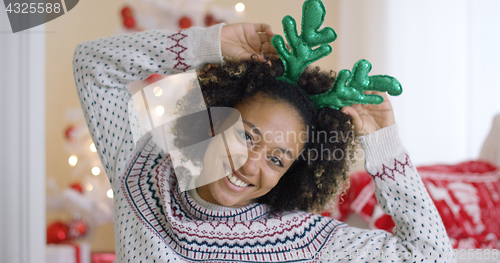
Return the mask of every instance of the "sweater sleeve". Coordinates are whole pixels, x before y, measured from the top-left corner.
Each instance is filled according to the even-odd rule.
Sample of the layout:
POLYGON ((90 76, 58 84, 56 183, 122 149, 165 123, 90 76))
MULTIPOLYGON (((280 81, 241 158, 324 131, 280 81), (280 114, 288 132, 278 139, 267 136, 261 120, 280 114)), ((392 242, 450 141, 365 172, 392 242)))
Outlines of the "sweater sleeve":
POLYGON ((334 259, 327 261, 334 262, 350 259, 358 262, 456 262, 450 241, 439 214, 422 181, 400 141, 396 124, 359 138, 365 153, 366 160, 365 167, 375 182, 376 197, 383 211, 391 216, 395 224, 394 235, 382 230, 369 230, 350 227, 340 227, 333 240, 332 247, 325 252, 330 255, 323 258, 334 259))
POLYGON ((128 160, 133 153, 134 147, 132 132, 132 126, 138 125, 138 120, 134 113, 128 113, 128 105, 131 95, 127 88, 129 83, 147 78, 152 74, 170 75, 192 69, 204 63, 221 63, 220 32, 222 24, 206 28, 191 28, 180 32, 158 31, 148 31, 110 37, 84 42, 77 46, 74 54, 73 65, 74 77, 79 98, 90 133, 102 163, 111 182, 125 170, 128 160))

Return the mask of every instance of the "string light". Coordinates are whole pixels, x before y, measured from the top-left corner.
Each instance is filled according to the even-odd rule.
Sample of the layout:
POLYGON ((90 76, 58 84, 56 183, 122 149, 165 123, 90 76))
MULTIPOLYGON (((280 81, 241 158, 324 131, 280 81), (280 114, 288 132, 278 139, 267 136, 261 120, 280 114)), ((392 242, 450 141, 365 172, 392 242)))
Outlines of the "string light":
POLYGON ((154 88, 153 91, 153 92, 156 97, 160 97, 161 96, 163 91, 162 91, 161 87, 158 86, 154 88))
POLYGON ((90 146, 90 149, 92 152, 96 152, 97 150, 94 143, 93 142, 90 146))
POLYGON ((156 107, 155 111, 157 115, 162 116, 164 114, 164 110, 165 111, 163 106, 159 106, 157 107, 156 107))
POLYGON ((97 167, 93 167, 92 170, 92 174, 96 176, 100 174, 100 169, 97 167))
POLYGON ((110 188, 107 192, 107 197, 109 198, 113 198, 114 194, 113 195, 113 190, 111 189, 110 188))
POLYGON ((86 190, 88 191, 92 191, 93 189, 93 185, 89 183, 88 185, 87 183, 86 190))
POLYGON ((239 12, 243 12, 245 9, 245 5, 242 3, 237 3, 235 6, 236 11, 239 12))
POLYGON ((77 164, 78 160, 78 158, 74 155, 70 156, 70 157, 68 161, 71 166, 75 166, 77 164))

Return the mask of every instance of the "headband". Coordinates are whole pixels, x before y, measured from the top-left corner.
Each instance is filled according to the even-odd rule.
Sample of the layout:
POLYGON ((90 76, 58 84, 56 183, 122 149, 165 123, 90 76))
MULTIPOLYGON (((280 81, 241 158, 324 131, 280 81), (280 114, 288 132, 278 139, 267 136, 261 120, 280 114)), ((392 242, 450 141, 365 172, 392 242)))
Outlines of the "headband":
MULTIPOLYGON (((285 36, 291 49, 289 50, 282 36, 276 35, 272 38, 271 42, 284 65, 284 74, 277 78, 291 84, 296 85, 302 73, 308 65, 328 55, 333 51, 329 44, 337 38, 337 34, 332 28, 328 27, 319 30, 324 21, 326 10, 321 0, 306 0, 303 5, 302 12, 301 33, 299 37, 296 26, 296 21, 289 15, 285 16, 282 21, 285 36)), ((370 94, 364 94, 365 90, 387 92, 391 95, 396 96, 402 94, 402 87, 398 80, 391 76, 383 75, 367 76, 373 66, 366 60, 362 59, 354 64, 352 71, 344 69, 340 71, 332 87, 325 93, 314 95, 309 95, 313 101, 317 109, 324 107, 329 107, 337 110, 345 106, 350 106, 354 104, 381 104, 384 100, 382 96, 370 94)))

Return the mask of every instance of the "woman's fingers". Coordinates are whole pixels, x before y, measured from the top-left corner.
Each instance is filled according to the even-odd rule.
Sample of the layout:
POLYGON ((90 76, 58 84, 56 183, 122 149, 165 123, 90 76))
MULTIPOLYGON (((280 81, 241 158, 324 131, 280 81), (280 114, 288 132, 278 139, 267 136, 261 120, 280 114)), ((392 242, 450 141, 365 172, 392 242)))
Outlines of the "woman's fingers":
POLYGON ((267 24, 261 23, 255 23, 257 24, 253 24, 256 32, 263 32, 267 35, 271 37, 275 34, 274 33, 271 26, 267 24))
POLYGON ((230 57, 239 60, 245 60, 255 58, 262 62, 266 61, 264 54, 277 54, 270 42, 274 34, 274 33, 270 25, 261 23, 258 24, 246 23, 227 25, 222 28, 221 35, 221 43, 222 55, 230 57))
POLYGON ((274 48, 271 43, 271 40, 274 35, 274 33, 270 25, 264 24, 254 24, 254 27, 259 37, 260 41, 260 51, 263 52, 271 54, 276 54, 276 52, 274 48))
POLYGON ((276 54, 276 51, 274 47, 273 47, 271 43, 263 43, 261 47, 261 51, 266 53, 269 54, 276 54))

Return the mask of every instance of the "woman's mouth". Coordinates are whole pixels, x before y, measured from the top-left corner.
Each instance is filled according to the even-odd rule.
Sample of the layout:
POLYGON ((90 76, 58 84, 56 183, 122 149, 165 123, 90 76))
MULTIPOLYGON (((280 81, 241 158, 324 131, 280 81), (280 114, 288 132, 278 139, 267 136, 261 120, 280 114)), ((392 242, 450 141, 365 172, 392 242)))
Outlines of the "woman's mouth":
POLYGON ((251 186, 251 184, 246 183, 239 179, 238 179, 236 175, 234 175, 230 168, 225 163, 224 166, 224 170, 225 174, 229 181, 231 183, 236 186, 244 188, 245 187, 251 186))

